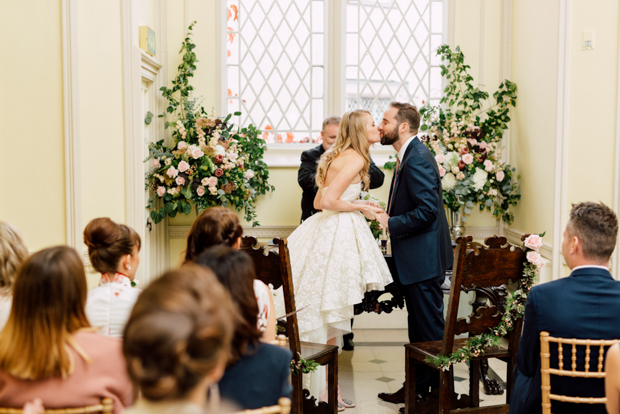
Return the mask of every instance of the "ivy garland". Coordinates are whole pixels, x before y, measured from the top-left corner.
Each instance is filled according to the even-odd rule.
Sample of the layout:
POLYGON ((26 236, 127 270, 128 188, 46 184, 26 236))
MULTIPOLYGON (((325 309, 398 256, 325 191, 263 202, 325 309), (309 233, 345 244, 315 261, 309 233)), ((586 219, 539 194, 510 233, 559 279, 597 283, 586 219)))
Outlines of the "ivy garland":
POLYGON ((425 362, 433 365, 445 371, 449 370, 451 366, 459 362, 463 362, 485 354, 486 349, 500 346, 501 338, 514 329, 517 320, 523 317, 528 294, 535 282, 540 270, 545 266, 544 261, 538 252, 542 244, 542 238, 545 233, 538 235, 530 235, 524 242, 524 247, 526 254, 526 261, 524 265, 521 287, 506 296, 505 309, 499 324, 486 333, 481 334, 468 339, 463 347, 448 356, 439 355, 435 357, 426 357, 425 362))

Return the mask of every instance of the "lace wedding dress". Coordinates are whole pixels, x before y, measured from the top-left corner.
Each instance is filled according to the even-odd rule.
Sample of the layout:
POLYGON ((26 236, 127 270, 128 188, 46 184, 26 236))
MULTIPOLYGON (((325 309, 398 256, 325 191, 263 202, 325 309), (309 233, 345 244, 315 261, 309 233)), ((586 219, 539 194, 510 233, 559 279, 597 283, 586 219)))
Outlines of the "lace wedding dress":
MULTIPOLYGON (((393 281, 390 271, 362 213, 358 212, 341 212, 324 210, 305 220, 288 238, 296 305, 297 309, 301 309, 297 315, 301 340, 325 344, 329 338, 342 338, 342 335, 351 331, 351 320, 354 314, 354 305, 361 302, 366 291, 383 290, 385 286, 393 281)), ((312 379, 312 387, 304 380, 305 387, 309 387, 312 395, 319 395, 324 386, 325 375, 323 369, 313 375, 317 380, 312 379)), ((348 185, 340 199, 344 201, 353 202, 359 198, 361 191, 361 183, 348 185)), ((283 310, 277 310, 275 314, 283 314, 283 310)))

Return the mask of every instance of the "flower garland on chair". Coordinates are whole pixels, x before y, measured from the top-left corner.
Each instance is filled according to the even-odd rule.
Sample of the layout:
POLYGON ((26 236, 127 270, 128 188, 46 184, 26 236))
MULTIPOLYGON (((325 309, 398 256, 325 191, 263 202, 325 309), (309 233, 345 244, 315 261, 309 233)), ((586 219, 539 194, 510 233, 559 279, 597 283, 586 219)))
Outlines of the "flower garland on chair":
POLYGON ((525 239, 524 246, 526 253, 526 261, 524 265, 521 287, 507 295, 504 312, 498 325, 490 329, 489 333, 485 333, 469 338, 463 347, 448 356, 439 355, 435 357, 428 357, 424 361, 446 371, 453 365, 459 362, 469 361, 470 359, 484 355, 486 349, 500 346, 501 337, 513 330, 517 320, 523 317, 528 295, 540 271, 546 265, 539 252, 543 244, 542 238, 545 233, 538 235, 531 235, 525 239))

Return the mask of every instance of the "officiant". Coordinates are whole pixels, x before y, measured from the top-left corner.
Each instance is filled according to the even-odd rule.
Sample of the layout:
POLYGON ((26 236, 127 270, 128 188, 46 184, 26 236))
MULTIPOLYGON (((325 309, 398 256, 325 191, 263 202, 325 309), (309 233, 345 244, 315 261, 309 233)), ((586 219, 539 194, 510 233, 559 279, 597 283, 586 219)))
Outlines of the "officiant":
MULTIPOLYGON (((302 212, 301 223, 318 211, 314 207, 314 201, 317 191, 315 180, 318 162, 322 154, 333 146, 336 140, 339 126, 341 118, 337 116, 330 116, 323 121, 321 135, 322 139, 322 143, 316 147, 303 152, 301 156, 301 164, 298 173, 298 182, 303 191, 301 204, 302 208, 302 212)), ((371 159, 369 168, 370 182, 370 189, 378 188, 382 186, 384 181, 384 174, 371 159)), ((353 336, 353 332, 343 336, 344 345, 342 350, 354 350, 353 336)), ((353 318, 351 322, 353 325, 353 318)))
MULTIPOLYGON (((322 154, 333 146, 334 142, 335 143, 341 118, 337 116, 330 116, 323 121, 321 135, 322 139, 322 143, 316 147, 303 152, 301 156, 301 164, 298 173, 298 182, 303 191, 301 204, 302 210, 301 222, 317 212, 314 208, 313 204, 317 191, 315 180, 318 162, 322 154)), ((370 189, 375 189, 381 187, 384 181, 384 174, 371 159, 369 170, 370 180, 370 189)))

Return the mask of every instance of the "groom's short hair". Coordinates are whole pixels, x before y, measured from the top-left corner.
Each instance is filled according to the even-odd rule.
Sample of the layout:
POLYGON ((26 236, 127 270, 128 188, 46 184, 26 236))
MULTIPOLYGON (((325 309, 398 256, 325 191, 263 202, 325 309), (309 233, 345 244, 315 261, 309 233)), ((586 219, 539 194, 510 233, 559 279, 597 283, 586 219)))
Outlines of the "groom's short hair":
POLYGON ((399 124, 407 122, 409 126, 410 132, 417 133, 420 123, 420 115, 416 107, 408 103, 393 102, 389 103, 392 108, 396 108, 398 111, 395 118, 399 124))
POLYGON ((615 247, 618 231, 618 222, 617 217, 614 211, 603 203, 586 202, 582 202, 577 204, 573 204, 570 213, 570 217, 567 227, 567 232, 570 237, 577 236, 581 242, 584 257, 601 261, 608 261, 615 247))

